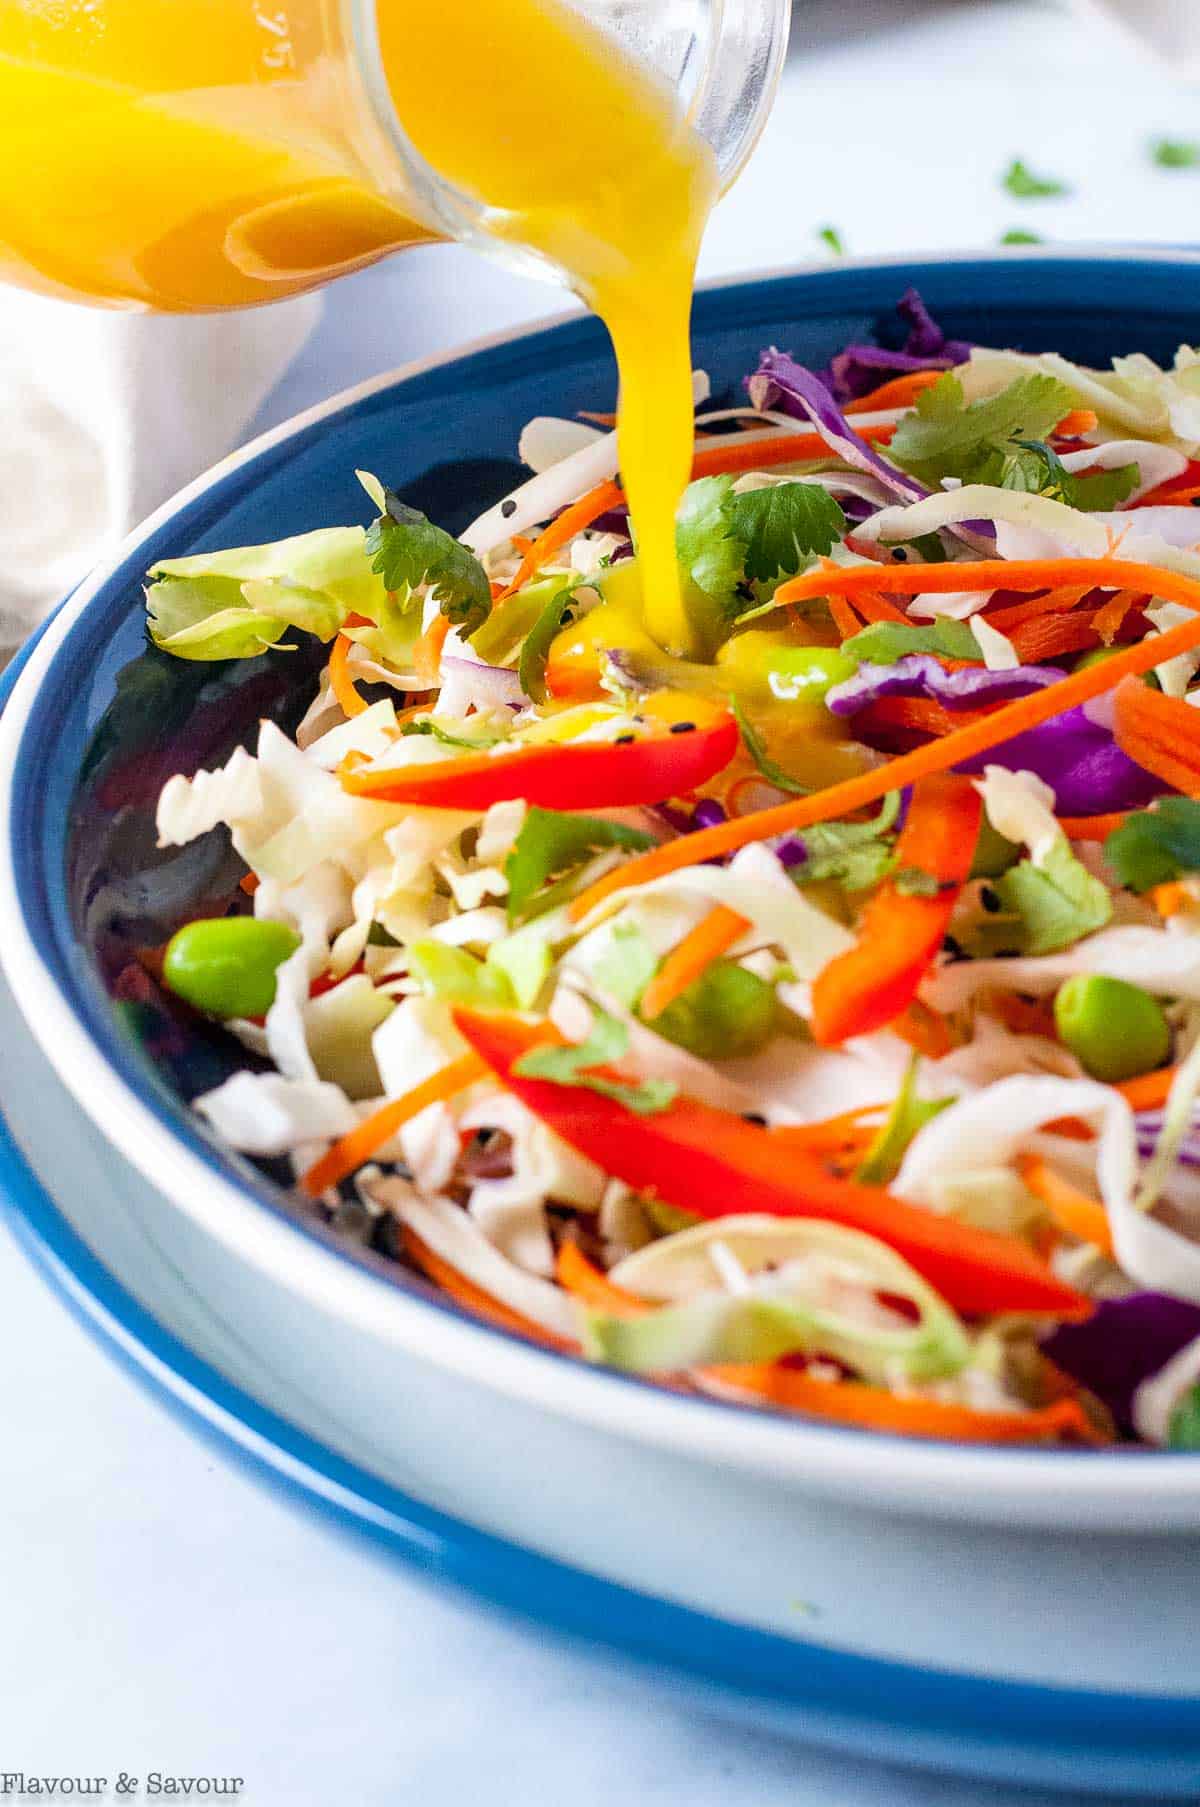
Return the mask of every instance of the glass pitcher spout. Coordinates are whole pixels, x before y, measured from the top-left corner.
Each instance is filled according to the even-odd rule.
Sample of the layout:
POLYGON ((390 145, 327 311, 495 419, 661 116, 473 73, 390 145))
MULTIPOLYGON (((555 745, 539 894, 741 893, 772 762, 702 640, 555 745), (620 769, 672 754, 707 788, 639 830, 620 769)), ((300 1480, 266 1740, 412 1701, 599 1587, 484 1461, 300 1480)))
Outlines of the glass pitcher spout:
MULTIPOLYGON (((462 102, 464 61, 487 80, 483 59, 462 56, 462 13, 444 0, 86 0, 0 0, 0 131, 7 153, 0 189, 0 279, 65 297, 116 306, 180 311, 254 305, 307 289, 411 245, 449 237, 525 268, 553 274, 554 258, 514 237, 493 195, 422 152, 406 104, 403 35, 434 26, 444 45, 435 109, 470 138, 473 118, 462 102)), ((679 112, 711 148, 722 186, 734 177, 765 118, 786 41, 789 0, 537 0, 547 15, 571 13, 583 29, 612 32, 617 48, 678 97, 679 112)), ((547 65, 547 84, 528 116, 505 121, 505 130, 543 134, 556 106, 553 66, 547 65)), ((472 43, 513 18, 511 0, 471 0, 472 43)), ((559 145, 545 143, 547 161, 560 155, 559 145)))

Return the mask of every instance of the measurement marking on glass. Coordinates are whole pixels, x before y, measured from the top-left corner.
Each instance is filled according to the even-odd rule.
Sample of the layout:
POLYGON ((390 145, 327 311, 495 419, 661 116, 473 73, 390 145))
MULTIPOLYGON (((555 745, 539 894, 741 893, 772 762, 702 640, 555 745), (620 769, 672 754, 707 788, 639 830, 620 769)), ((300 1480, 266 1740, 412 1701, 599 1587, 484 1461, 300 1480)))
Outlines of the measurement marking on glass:
POLYGON ((253 7, 253 16, 258 26, 274 40, 262 50, 260 59, 264 66, 273 71, 295 68, 295 63, 290 26, 286 10, 282 8, 269 12, 256 3, 253 7))

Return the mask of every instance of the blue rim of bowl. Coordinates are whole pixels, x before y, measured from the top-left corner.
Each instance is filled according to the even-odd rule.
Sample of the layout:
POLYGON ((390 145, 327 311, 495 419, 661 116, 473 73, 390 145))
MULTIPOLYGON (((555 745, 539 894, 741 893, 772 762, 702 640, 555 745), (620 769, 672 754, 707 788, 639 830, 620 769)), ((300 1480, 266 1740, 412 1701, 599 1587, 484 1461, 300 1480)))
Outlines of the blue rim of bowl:
MULTIPOLYGON (((972 1482, 1055 1468, 1058 1476, 1085 1469, 1100 1490, 1130 1463, 1122 1452, 1032 1448, 994 1450, 972 1445, 942 1444, 778 1414, 753 1413, 740 1404, 706 1396, 669 1393, 638 1376, 597 1369, 573 1354, 543 1347, 478 1318, 418 1278, 361 1250, 350 1250, 329 1230, 290 1211, 277 1188, 239 1159, 218 1148, 186 1107, 149 1082, 144 1065, 119 1033, 97 985, 83 985, 67 954, 73 939, 64 898, 48 889, 42 865, 32 856, 48 811, 68 800, 46 793, 39 750, 56 736, 52 707, 43 684, 33 701, 8 781, 13 801, 10 835, 13 869, 20 874, 19 900, 26 927, 60 999, 98 1057, 181 1150, 306 1242, 409 1302, 544 1364, 573 1367, 612 1390, 638 1395, 666 1413, 760 1421, 772 1436, 901 1456, 912 1471, 951 1485, 971 1474, 972 1482)), ((359 386, 266 434, 206 474, 158 511, 105 566, 93 600, 139 586, 146 567, 146 541, 165 530, 191 537, 255 482, 329 431, 426 372, 453 367, 466 385, 486 385, 494 355, 514 346, 526 361, 539 349, 566 364, 598 329, 589 318, 570 318, 491 336, 483 342, 359 386)), ((949 275, 961 286, 960 302, 970 302, 981 274, 1004 272, 1006 305, 1020 305, 1032 269, 1073 291, 1080 270, 1094 266, 1111 280, 1135 268, 1178 306, 1176 283, 1181 268, 1188 268, 1200 287, 1200 256, 1054 251, 1031 257, 1008 250, 946 259, 848 260, 843 264, 716 283, 701 290, 697 306, 719 316, 710 328, 736 317, 741 295, 766 288, 785 295, 800 277, 812 291, 847 288, 847 302, 877 306, 874 284, 880 273, 895 268, 924 289, 949 275)), ((94 606, 72 622, 53 658, 83 665, 95 652, 94 606)), ((1137 1471, 1194 1468, 1194 1451, 1138 1451, 1137 1471)), ((7 695, 25 661, 25 655, 5 674, 7 695)))

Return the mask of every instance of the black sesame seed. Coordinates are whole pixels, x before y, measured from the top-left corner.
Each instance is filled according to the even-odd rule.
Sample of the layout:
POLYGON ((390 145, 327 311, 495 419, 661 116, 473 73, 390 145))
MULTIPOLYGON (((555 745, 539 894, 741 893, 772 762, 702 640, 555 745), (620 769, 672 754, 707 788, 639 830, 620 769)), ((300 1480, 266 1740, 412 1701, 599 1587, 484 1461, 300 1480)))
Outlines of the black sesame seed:
POLYGON ((684 734, 695 730, 695 723, 688 721, 681 721, 670 724, 670 734, 684 734))
POLYGON ((1002 902, 996 891, 987 885, 980 890, 980 901, 985 911, 992 914, 999 913, 1002 908, 1002 902))
POLYGON ((746 1112, 741 1114, 744 1121, 752 1125, 765 1128, 768 1122, 767 1118, 759 1112, 746 1112))
POLYGON ((894 547, 892 554, 893 562, 906 562, 908 558, 908 552, 906 548, 902 547, 894 547))
POLYGON ((614 745, 622 745, 633 744, 636 737, 631 733, 626 733, 615 737, 614 745))
POLYGON ((513 498, 508 498, 503 501, 500 506, 500 511, 503 518, 508 519, 512 517, 517 511, 518 504, 513 498))
POLYGON ((962 947, 953 936, 947 935, 943 941, 943 951, 953 959, 961 959, 963 955, 962 947))

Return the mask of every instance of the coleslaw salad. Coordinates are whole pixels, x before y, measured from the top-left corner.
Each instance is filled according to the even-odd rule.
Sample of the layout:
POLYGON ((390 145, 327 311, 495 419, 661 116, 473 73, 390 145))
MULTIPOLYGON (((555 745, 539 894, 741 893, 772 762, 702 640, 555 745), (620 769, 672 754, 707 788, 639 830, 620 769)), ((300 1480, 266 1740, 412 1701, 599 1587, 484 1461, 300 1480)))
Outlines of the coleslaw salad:
POLYGON ((1200 1308, 1191 1152, 1196 992, 1193 684, 1200 651, 1192 354, 1167 372, 1127 358, 1108 373, 945 342, 931 321, 884 393, 845 393, 854 347, 823 377, 769 353, 736 422, 698 415, 694 482, 680 509, 679 553, 703 661, 670 660, 642 630, 637 565, 608 435, 543 421, 527 438, 544 467, 454 542, 372 482, 377 525, 156 566, 149 593, 153 637, 172 657, 260 657, 299 631, 325 639, 333 655, 295 741, 273 729, 219 771, 169 782, 158 807, 164 842, 228 832, 245 860, 254 916, 296 935, 263 1020, 222 1016, 248 1049, 247 1069, 198 1106, 233 1147, 288 1158, 315 1209, 332 1214, 347 1191, 394 1231, 395 1252, 486 1316, 679 1386, 924 1436, 1085 1443, 1184 1436, 1200 1308), (1164 1013, 1170 1054, 1145 1071, 1105 1084, 1055 1023, 1055 996, 1078 975, 1131 982, 1164 1013), (1140 1387, 1180 1375, 1179 1398, 1130 1412, 1078 1353, 1100 1336, 1140 1387), (635 1335, 618 1307, 583 1298, 568 1251, 640 1307, 635 1335), (764 1267, 744 1255, 764 1216, 791 1237, 764 1267), (1167 1351, 1137 1326, 1157 1311, 1189 1332, 1167 1351), (647 1280, 646 1256, 688 1275, 682 1295, 647 1280))

